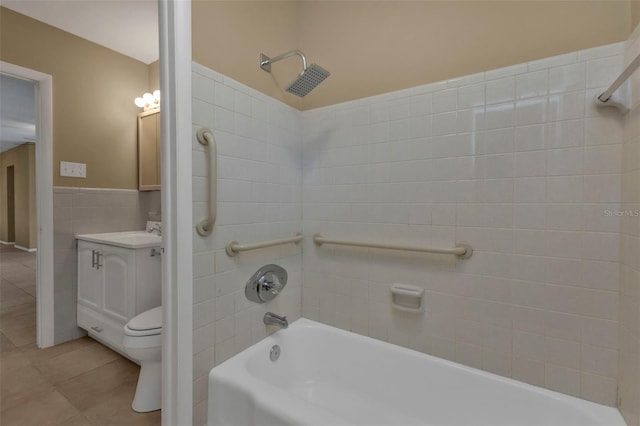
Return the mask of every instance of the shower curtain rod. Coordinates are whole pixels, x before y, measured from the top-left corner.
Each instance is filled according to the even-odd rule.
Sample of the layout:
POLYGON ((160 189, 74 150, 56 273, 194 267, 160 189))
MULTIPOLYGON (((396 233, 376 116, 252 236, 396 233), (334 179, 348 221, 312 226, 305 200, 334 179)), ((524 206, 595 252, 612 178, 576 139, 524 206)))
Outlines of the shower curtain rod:
POLYGON ((621 74, 611 85, 608 89, 597 97, 600 102, 605 103, 610 100, 613 94, 633 73, 640 65, 640 55, 638 55, 626 68, 621 74))

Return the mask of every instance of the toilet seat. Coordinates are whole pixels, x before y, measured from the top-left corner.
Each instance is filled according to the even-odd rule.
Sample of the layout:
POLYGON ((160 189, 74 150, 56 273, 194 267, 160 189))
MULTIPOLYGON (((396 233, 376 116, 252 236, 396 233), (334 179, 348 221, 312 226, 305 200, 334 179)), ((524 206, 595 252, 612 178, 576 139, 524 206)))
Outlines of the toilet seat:
MULTIPOLYGON (((135 337, 139 338, 155 336, 160 336, 162 333, 162 307, 160 306, 144 312, 131 319, 124 327, 125 337, 135 337)), ((149 341, 154 339, 145 339, 149 341)))
POLYGON ((125 326, 125 335, 123 338, 123 346, 126 351, 136 359, 140 359, 140 355, 133 355, 132 350, 141 349, 160 348, 162 345, 162 334, 160 333, 149 335, 131 335, 125 326))
POLYGON ((147 311, 141 313, 130 320, 127 324, 128 328, 133 331, 149 331, 153 330, 162 329, 162 307, 158 306, 147 311))
POLYGON ((122 344, 126 350, 150 348, 162 346, 162 305, 156 308, 150 309, 132 318, 124 327, 124 336, 122 344))

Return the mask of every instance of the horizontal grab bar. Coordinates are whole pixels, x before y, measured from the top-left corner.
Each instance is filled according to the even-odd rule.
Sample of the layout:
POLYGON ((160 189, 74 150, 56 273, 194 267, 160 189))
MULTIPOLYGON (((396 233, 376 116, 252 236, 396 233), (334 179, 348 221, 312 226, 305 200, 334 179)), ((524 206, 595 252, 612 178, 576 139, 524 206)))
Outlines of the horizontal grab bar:
POLYGON ((359 247, 374 248, 394 250, 441 254, 451 254, 465 259, 471 257, 473 250, 470 244, 466 242, 457 242, 454 248, 434 248, 419 246, 406 245, 371 242, 347 240, 340 240, 323 237, 320 233, 315 233, 313 239, 315 244, 319 245, 326 244, 353 246, 359 247))
POLYGON ((257 243, 242 245, 235 241, 230 241, 226 244, 225 248, 227 255, 232 257, 236 255, 240 252, 253 250, 267 247, 285 244, 289 243, 293 243, 298 244, 303 238, 302 234, 298 232, 292 237, 282 239, 266 241, 257 243))

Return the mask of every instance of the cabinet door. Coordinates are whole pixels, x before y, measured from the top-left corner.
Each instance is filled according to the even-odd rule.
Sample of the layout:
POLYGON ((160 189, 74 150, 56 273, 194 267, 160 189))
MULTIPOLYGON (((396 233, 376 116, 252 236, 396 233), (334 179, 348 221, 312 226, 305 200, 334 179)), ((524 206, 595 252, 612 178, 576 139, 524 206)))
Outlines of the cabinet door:
POLYGON ((100 246, 83 241, 78 241, 78 303, 95 310, 100 310, 101 302, 101 279, 100 272, 96 269, 95 264, 97 250, 100 246))
POLYGON ((161 268, 162 270, 160 248, 144 248, 142 249, 137 249, 135 258, 136 266, 136 286, 135 290, 136 294, 135 299, 136 299, 135 314, 138 314, 161 305, 161 296, 162 292, 161 285, 161 268))
POLYGON ((160 118, 159 110, 151 110, 139 114, 138 121, 138 144, 139 186, 139 190, 160 190, 160 165, 159 161, 160 155, 160 118))
POLYGON ((132 317, 132 306, 134 303, 132 291, 135 284, 133 274, 133 255, 132 250, 109 246, 103 246, 100 259, 100 267, 103 277, 102 302, 102 309, 105 314, 120 322, 125 323, 132 317))

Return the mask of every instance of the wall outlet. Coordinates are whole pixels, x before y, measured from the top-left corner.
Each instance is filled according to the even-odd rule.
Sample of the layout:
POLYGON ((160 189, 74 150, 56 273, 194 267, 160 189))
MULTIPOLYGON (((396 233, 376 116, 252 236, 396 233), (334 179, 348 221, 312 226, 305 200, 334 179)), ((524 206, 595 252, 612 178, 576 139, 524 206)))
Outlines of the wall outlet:
POLYGON ((79 163, 60 161, 60 176, 65 177, 86 178, 86 163, 79 163))

